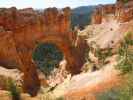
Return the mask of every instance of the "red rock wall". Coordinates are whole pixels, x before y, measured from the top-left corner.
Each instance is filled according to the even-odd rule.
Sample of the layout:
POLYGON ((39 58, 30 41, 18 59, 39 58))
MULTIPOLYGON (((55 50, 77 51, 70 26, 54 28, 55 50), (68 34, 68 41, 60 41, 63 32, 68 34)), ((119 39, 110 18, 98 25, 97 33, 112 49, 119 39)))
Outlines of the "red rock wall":
POLYGON ((114 15, 115 16, 115 20, 117 20, 119 22, 127 22, 133 19, 133 0, 128 0, 128 2, 126 3, 123 2, 123 0, 117 0, 116 4, 103 5, 99 5, 95 11, 94 12, 92 18, 92 23, 96 24, 100 24, 102 23, 102 19, 104 19, 104 16, 110 14, 114 15))
POLYGON ((127 22, 131 20, 132 18, 133 20, 133 8, 129 9, 125 9, 121 10, 120 15, 119 21, 122 22, 127 22))
POLYGON ((93 24, 101 24, 102 22, 102 14, 100 6, 99 8, 96 8, 94 12, 94 14, 93 12, 91 19, 92 17, 91 22, 93 24))
POLYGON ((1 32, 0 37, 1 37, 0 40, 1 40, 0 45, 0 65, 3 66, 4 66, 10 69, 11 68, 15 67, 20 69, 19 63, 20 65, 21 61, 22 60, 20 60, 18 55, 17 54, 17 53, 14 41, 12 37, 12 32, 6 31, 8 32, 4 31, 6 32, 1 32))
POLYGON ((113 13, 114 14, 116 9, 115 6, 115 4, 110 4, 106 5, 103 5, 102 8, 102 14, 104 15, 105 14, 109 14, 113 13))

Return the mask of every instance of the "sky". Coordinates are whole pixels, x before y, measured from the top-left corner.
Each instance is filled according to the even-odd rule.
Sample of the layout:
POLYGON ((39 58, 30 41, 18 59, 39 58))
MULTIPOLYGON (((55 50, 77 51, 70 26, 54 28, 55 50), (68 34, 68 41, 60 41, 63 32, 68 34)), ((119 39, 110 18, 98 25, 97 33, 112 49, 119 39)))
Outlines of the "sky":
POLYGON ((18 8, 18 9, 30 7, 40 9, 51 7, 63 8, 64 7, 68 6, 72 8, 74 8, 80 6, 84 6, 93 5, 102 4, 113 3, 117 0, 0 0, 0 8, 3 7, 9 8, 10 7, 14 6, 18 8))

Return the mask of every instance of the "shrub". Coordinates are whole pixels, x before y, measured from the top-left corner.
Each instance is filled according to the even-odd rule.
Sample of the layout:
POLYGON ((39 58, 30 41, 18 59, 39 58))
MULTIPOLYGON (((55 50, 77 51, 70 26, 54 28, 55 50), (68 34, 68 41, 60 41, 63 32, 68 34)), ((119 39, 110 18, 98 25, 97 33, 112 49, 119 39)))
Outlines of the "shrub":
POLYGON ((100 67, 101 66, 103 66, 104 65, 107 57, 112 56, 112 48, 109 48, 109 47, 105 50, 101 50, 97 45, 97 47, 94 54, 96 58, 97 56, 100 67))
POLYGON ((20 100, 20 92, 18 88, 15 84, 13 80, 9 79, 8 82, 8 87, 9 85, 8 90, 10 91, 12 98, 12 100, 20 100))
POLYGON ((118 63, 116 67, 117 69, 121 70, 122 73, 127 73, 133 71, 133 49, 132 48, 133 44, 133 40, 131 38, 132 33, 127 33, 124 38, 124 39, 120 44, 120 46, 118 52, 118 63))

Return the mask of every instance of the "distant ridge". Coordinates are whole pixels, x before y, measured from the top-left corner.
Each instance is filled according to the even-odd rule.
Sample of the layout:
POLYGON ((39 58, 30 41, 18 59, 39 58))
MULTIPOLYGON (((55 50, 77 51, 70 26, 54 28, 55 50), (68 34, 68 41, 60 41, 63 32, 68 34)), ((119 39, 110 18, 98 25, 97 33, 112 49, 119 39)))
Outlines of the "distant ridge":
POLYGON ((79 14, 89 13, 97 6, 82 6, 72 9, 73 11, 73 13, 79 13, 77 14, 81 13, 79 14))
POLYGON ((71 19, 72 23, 72 28, 76 27, 74 26, 79 26, 79 28, 83 29, 84 27, 90 23, 91 15, 96 6, 82 6, 72 9, 72 15, 71 19))

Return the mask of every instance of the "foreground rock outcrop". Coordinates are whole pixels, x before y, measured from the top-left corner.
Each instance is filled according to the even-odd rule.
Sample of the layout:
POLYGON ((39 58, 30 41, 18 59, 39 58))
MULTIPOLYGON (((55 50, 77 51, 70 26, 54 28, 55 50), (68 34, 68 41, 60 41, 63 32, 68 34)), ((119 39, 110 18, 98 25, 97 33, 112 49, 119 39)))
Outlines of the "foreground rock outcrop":
POLYGON ((56 87, 55 90, 52 91, 53 95, 56 97, 64 96, 64 99, 67 100, 96 100, 96 94, 101 93, 108 90, 112 88, 121 86, 123 83, 122 76, 121 76, 119 71, 114 68, 114 67, 116 64, 115 58, 114 60, 113 58, 111 63, 104 66, 105 67, 97 71, 93 72, 82 73, 74 76, 72 78, 69 74, 68 76, 64 82, 56 87))

